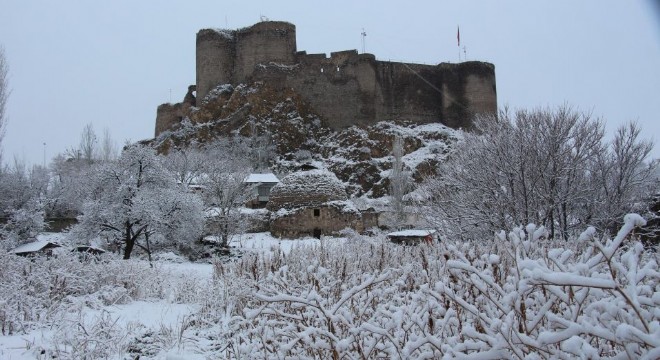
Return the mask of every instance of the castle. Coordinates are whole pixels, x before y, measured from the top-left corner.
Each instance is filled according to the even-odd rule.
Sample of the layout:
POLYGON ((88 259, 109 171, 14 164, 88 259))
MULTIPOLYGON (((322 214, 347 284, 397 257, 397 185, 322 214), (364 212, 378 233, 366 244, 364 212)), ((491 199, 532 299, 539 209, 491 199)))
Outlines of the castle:
POLYGON ((291 89, 298 93, 332 129, 339 130, 353 125, 368 126, 383 120, 401 120, 419 123, 441 122, 453 128, 470 128, 472 114, 495 112, 497 107, 494 66, 488 63, 472 61, 454 64, 424 65, 376 60, 373 54, 360 54, 355 50, 333 52, 329 58, 324 54, 308 54, 304 51, 297 51, 295 25, 286 22, 264 21, 249 27, 237 30, 202 29, 196 35, 196 86, 191 86, 184 102, 179 104, 164 104, 159 107, 156 122, 156 136, 180 122, 183 116, 182 107, 195 105, 195 96, 191 93, 196 90, 196 99, 204 99, 217 85, 247 83, 261 81, 280 89, 291 89))

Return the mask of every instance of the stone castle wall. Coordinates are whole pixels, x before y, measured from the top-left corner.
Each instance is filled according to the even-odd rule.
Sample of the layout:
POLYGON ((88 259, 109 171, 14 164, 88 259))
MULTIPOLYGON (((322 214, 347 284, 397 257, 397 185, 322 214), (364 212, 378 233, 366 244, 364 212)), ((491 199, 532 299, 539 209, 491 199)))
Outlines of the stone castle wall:
MULTIPOLYGON (((482 62, 468 62, 453 64, 426 65, 379 61, 372 54, 358 54, 356 50, 333 52, 329 58, 324 54, 308 54, 296 51, 295 26, 287 22, 259 22, 248 28, 237 30, 200 30, 197 35, 197 97, 200 101, 217 85, 228 83, 234 85, 256 81, 267 81, 271 86, 294 89, 333 129, 341 129, 353 125, 371 125, 384 120, 402 120, 420 123, 441 122, 452 127, 470 127, 471 117, 475 113, 495 112, 497 108, 494 65, 482 62)), ((156 135, 170 124, 158 125, 158 117, 156 135)))
POLYGON ((197 33, 196 50, 197 93, 199 99, 203 99, 213 88, 220 84, 230 83, 235 85, 247 81, 254 71, 258 64, 273 62, 283 64, 293 64, 295 60, 296 46, 295 25, 284 22, 258 22, 251 27, 238 30, 225 30, 203 29, 197 33))

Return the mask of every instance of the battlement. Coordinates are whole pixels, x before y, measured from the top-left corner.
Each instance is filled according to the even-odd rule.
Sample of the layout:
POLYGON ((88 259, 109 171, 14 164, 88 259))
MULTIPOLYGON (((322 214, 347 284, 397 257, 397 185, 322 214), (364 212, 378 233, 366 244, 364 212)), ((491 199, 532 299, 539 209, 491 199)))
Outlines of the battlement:
MULTIPOLYGON (((296 51, 296 26, 287 22, 265 21, 239 30, 202 29, 197 34, 196 84, 197 98, 202 99, 219 84, 236 84, 263 81, 276 88, 293 89, 335 130, 354 125, 371 125, 384 120, 402 120, 421 123, 440 122, 452 127, 470 127, 472 115, 479 113, 491 113, 497 110, 495 71, 493 64, 483 62, 443 63, 436 65, 427 65, 376 60, 373 54, 360 54, 355 50, 332 52, 329 57, 325 54, 308 54, 304 51, 296 51)), ((162 123, 157 132, 164 128, 162 123)))

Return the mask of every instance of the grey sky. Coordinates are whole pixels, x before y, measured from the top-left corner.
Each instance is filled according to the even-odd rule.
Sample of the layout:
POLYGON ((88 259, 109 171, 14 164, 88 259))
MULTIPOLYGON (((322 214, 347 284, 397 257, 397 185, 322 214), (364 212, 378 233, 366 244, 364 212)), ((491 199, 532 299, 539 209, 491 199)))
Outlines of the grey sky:
MULTIPOLYGON (((16 155, 32 163, 42 164, 45 141, 48 162, 55 154, 77 145, 84 125, 90 121, 99 135, 107 127, 119 143, 153 137, 156 106, 171 100, 176 103, 182 99, 189 84, 195 83, 195 33, 206 27, 239 28, 258 22, 261 17, 292 22, 297 26, 297 49, 317 53, 361 48, 362 27, 366 32, 366 50, 380 59, 428 63, 457 62, 456 30, 460 24, 461 44, 466 46, 468 60, 481 60, 495 63, 499 106, 519 107, 557 106, 566 103, 605 118, 610 133, 622 123, 634 119, 641 123, 647 137, 660 141, 660 23, 657 6, 650 1, 567 1, 377 1, 251 1, 111 1, 20 1, 0 0, 0 42, 4 47, 9 64, 12 93, 8 105, 9 123, 4 141, 5 161, 16 155)), ((660 158, 660 143, 652 155, 660 158)))

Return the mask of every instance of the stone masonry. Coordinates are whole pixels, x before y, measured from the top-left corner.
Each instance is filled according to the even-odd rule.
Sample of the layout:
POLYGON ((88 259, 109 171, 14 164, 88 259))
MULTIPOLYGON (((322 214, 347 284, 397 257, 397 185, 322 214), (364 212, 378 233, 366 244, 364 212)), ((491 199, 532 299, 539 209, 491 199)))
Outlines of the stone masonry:
MULTIPOLYGON (((310 54, 296 49, 296 30, 294 25, 286 22, 265 21, 239 30, 202 29, 197 33, 196 54, 196 89, 198 106, 209 92, 218 85, 248 83, 259 81, 267 82, 271 86, 291 89, 298 93, 331 128, 338 130, 354 125, 368 126, 384 120, 399 120, 420 123, 441 122, 453 128, 469 128, 473 114, 496 112, 497 106, 494 64, 473 61, 454 64, 423 65, 384 61, 378 61, 373 54, 360 54, 355 50, 333 52, 329 58, 324 54, 310 54)), ((174 125, 180 118, 166 110, 180 110, 159 108, 156 126, 156 135, 174 125)))

